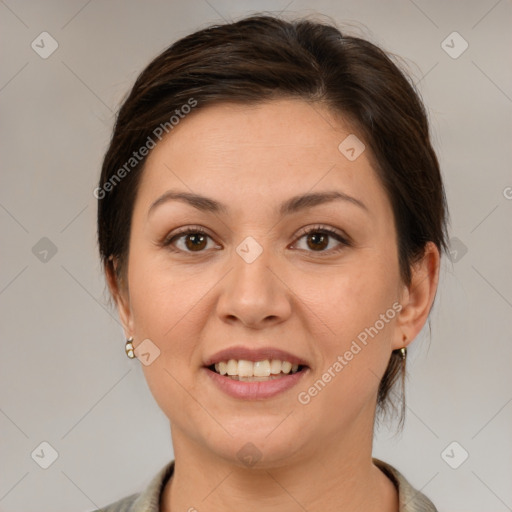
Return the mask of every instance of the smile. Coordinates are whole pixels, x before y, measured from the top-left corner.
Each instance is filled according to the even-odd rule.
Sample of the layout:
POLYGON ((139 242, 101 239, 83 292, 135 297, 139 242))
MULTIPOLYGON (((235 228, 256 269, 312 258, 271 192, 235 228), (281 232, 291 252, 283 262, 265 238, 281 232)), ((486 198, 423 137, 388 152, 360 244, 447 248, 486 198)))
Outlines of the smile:
POLYGON ((286 375, 294 374, 303 369, 303 365, 293 364, 288 361, 282 361, 277 359, 256 361, 230 359, 226 361, 221 361, 210 366, 209 369, 216 372, 218 374, 235 380, 251 382, 252 381, 266 381, 281 378, 286 375))
POLYGON ((253 362, 244 360, 229 360, 225 362, 221 362, 202 368, 211 383, 219 390, 230 397, 242 400, 265 400, 284 393, 297 385, 310 371, 309 367, 295 364, 291 366, 289 361, 267 360, 253 362), (277 361, 280 363, 279 373, 272 373, 272 366, 276 372, 278 367, 277 361), (258 376, 253 373, 270 373, 268 375, 258 376), (228 375, 228 366, 230 368, 232 375, 228 375), (227 373, 221 374, 221 370, 227 373), (252 368, 248 363, 252 363, 252 368))

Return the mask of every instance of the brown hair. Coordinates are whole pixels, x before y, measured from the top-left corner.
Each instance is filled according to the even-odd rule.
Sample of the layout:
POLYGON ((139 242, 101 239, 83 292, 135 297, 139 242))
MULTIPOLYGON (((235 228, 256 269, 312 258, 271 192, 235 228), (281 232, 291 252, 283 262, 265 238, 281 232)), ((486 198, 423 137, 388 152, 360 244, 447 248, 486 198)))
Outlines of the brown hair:
MULTIPOLYGON (((225 102, 256 103, 277 98, 300 98, 306 101, 321 103, 348 120, 369 148, 374 168, 383 185, 392 205, 398 240, 399 266, 403 282, 410 285, 412 264, 422 256, 427 242, 432 240, 441 252, 447 249, 447 206, 438 160, 430 142, 428 120, 421 100, 410 80, 382 49, 362 38, 343 35, 335 26, 305 19, 289 21, 267 15, 256 15, 231 23, 211 26, 180 39, 155 58, 142 72, 119 110, 109 147, 105 155, 98 187, 95 192, 98 202, 98 237, 100 254, 106 271, 122 282, 127 261, 132 211, 145 158, 134 159, 134 151, 150 144, 161 126, 169 133, 172 128, 171 116, 186 112, 183 106, 195 104, 195 110, 210 104, 225 102)), ((398 351, 394 351, 379 386, 377 403, 381 412, 386 410, 391 389, 399 377, 403 387, 405 365, 398 351)), ((402 420, 404 399, 402 392, 402 420)))

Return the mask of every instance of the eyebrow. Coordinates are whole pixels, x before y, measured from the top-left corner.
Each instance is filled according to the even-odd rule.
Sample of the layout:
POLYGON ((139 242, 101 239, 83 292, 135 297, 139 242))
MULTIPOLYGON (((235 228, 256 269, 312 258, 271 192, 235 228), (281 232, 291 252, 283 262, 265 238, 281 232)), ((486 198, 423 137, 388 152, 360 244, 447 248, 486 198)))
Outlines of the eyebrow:
MULTIPOLYGON (((306 209, 337 200, 344 201, 357 206, 369 213, 368 207, 360 200, 340 191, 327 191, 325 192, 309 193, 295 196, 283 202, 278 210, 279 216, 285 216, 306 209)), ((148 216, 159 206, 170 201, 175 200, 183 202, 201 211, 215 213, 220 213, 229 214, 229 209, 226 205, 215 200, 198 194, 193 193, 169 190, 153 202, 148 211, 148 216)))

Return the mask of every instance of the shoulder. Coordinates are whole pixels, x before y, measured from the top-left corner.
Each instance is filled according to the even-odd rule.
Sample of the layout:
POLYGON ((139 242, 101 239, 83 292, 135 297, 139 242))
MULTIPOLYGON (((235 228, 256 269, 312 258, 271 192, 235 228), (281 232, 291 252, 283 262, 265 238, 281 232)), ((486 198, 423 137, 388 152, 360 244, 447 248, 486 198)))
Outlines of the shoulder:
POLYGON ((390 478, 397 488, 399 499, 399 512, 438 512, 433 503, 423 494, 414 488, 398 470, 389 464, 374 458, 373 460, 374 464, 390 478))
POLYGON ((143 491, 132 494, 99 509, 92 512, 159 512, 160 508, 159 505, 163 490, 167 482, 172 475, 174 468, 174 460, 173 460, 160 469, 153 477, 147 486, 143 491))

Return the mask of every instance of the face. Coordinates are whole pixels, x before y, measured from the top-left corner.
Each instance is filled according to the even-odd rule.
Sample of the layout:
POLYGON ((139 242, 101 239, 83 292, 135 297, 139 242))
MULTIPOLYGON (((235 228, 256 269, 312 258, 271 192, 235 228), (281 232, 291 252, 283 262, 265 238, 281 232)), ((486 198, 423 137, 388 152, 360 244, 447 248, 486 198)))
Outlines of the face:
MULTIPOLYGON (((360 431, 373 426, 377 389, 393 349, 403 346, 398 310, 405 291, 399 272, 396 234, 390 202, 370 162, 370 146, 352 161, 337 148, 352 132, 342 118, 333 118, 325 107, 291 99, 250 106, 227 104, 211 106, 190 114, 149 154, 134 206, 127 270, 127 288, 118 304, 127 334, 134 336, 134 347, 145 347, 143 369, 151 392, 170 421, 173 434, 209 454, 237 462, 244 450, 257 450, 269 465, 297 461, 327 449, 345 435, 355 439, 360 431), (289 376, 242 383, 204 367, 209 362, 230 359, 230 355, 236 359, 300 361, 302 370, 289 376), (171 198, 169 193, 194 194, 208 199, 171 198), (314 193, 313 199, 295 200, 314 193)), ((267 363, 260 363, 265 374, 267 363)))

